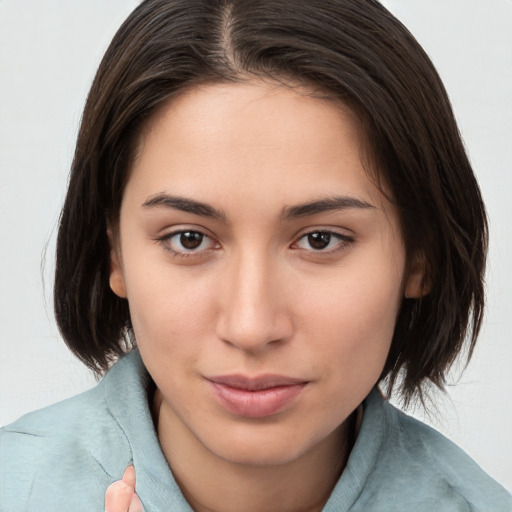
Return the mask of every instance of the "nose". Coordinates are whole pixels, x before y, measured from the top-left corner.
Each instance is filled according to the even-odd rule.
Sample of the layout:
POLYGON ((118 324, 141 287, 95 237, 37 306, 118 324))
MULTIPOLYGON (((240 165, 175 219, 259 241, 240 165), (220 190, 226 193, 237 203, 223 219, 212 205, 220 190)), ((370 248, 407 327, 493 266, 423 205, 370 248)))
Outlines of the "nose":
POLYGON ((219 288, 220 310, 217 326, 217 336, 225 342, 241 350, 252 353, 260 352, 272 346, 284 343, 290 339, 293 333, 293 326, 292 315, 288 308, 286 278, 280 270, 274 258, 249 255, 233 259, 225 273, 219 288))

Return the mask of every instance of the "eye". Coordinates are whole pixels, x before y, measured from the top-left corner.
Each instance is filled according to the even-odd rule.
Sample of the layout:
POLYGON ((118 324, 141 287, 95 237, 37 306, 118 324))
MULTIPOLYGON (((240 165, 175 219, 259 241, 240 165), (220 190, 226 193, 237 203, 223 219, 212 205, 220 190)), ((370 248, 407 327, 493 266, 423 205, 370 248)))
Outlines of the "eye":
POLYGON ((329 253, 341 250, 354 240, 350 237, 336 232, 328 231, 319 231, 321 230, 307 233, 300 238, 294 245, 298 248, 304 250, 329 253))
POLYGON ((215 248, 217 244, 207 235, 201 232, 192 230, 182 230, 168 234, 158 239, 161 244, 169 251, 173 254, 179 256, 191 256, 215 248))

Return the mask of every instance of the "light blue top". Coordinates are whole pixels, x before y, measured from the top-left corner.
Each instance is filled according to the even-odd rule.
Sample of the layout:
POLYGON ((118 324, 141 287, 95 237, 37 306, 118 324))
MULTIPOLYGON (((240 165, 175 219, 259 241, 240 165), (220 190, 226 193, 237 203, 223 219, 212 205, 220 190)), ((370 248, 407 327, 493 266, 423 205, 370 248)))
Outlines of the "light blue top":
MULTIPOLYGON (((135 351, 121 359, 95 388, 80 395, 28 415, 0 430, 0 512, 38 511, 99 512, 104 511, 104 495, 107 487, 114 481, 120 479, 126 466, 133 463, 137 474, 137 492, 147 512, 192 512, 175 481, 159 446, 149 410, 146 390, 150 381, 137 351, 135 351)), ((382 399, 378 391, 373 391, 364 402, 364 415, 357 441, 351 453, 348 464, 324 508, 324 512, 453 512, 512 512, 512 496, 481 470, 465 453, 436 431, 402 413, 382 399)))

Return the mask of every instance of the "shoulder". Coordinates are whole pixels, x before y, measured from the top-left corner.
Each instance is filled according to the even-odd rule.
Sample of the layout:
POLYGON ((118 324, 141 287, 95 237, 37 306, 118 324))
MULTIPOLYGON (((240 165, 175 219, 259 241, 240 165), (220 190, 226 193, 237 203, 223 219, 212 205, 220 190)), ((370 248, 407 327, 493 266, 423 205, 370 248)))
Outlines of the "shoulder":
POLYGON ((451 503, 453 507, 442 510, 449 510, 480 512, 512 512, 512 499, 511 494, 488 475, 462 450, 451 441, 434 429, 396 409, 387 402, 383 402, 383 408, 388 419, 388 443, 383 458, 387 464, 391 464, 401 476, 402 484, 414 485, 409 491, 427 502, 451 503))
POLYGON ((81 510, 77 500, 84 501, 83 489, 87 488, 91 496, 98 495, 102 501, 105 489, 115 479, 112 474, 118 474, 120 466, 130 462, 130 447, 123 432, 110 412, 105 396, 103 381, 91 390, 64 401, 26 415, 0 430, 0 509, 15 512, 19 510, 33 510, 36 505, 38 510, 54 510, 58 500, 60 507, 64 506, 61 497, 66 496, 68 510, 81 510))

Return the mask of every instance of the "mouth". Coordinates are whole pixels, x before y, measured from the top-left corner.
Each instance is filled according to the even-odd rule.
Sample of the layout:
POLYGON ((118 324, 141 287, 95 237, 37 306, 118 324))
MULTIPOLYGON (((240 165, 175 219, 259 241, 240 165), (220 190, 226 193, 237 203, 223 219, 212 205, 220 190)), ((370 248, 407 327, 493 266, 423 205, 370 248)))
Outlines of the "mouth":
POLYGON ((227 375, 206 378, 216 400, 225 410, 237 416, 252 418, 262 418, 274 415, 290 407, 309 382, 280 375, 266 375, 252 378, 241 375, 227 375))

